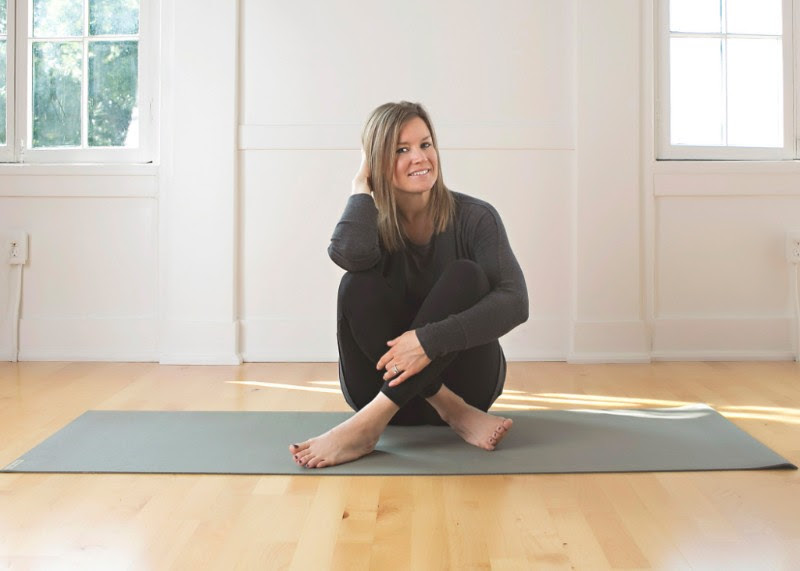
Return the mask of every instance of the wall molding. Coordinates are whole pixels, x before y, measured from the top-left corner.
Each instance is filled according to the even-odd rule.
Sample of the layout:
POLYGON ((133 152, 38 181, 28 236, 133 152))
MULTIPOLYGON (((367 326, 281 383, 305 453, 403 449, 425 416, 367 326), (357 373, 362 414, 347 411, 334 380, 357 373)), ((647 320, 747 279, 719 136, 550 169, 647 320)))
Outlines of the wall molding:
MULTIPOLYGON (((437 123, 436 128, 440 149, 492 149, 575 150, 574 126, 567 123, 541 123, 525 125, 457 125, 437 123)), ((245 125, 239 125, 239 150, 309 150, 313 149, 344 150, 357 150, 362 128, 361 124, 297 125, 245 125)))

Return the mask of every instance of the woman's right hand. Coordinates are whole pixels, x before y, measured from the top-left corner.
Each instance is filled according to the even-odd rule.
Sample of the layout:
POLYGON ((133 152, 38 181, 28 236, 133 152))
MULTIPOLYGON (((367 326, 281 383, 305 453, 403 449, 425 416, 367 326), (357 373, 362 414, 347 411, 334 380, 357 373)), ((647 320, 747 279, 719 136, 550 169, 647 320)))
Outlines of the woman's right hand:
POLYGON ((372 191, 370 184, 369 176, 370 176, 368 164, 365 151, 362 148, 361 153, 361 164, 359 169, 352 182, 352 194, 358 194, 362 193, 371 195, 372 191))

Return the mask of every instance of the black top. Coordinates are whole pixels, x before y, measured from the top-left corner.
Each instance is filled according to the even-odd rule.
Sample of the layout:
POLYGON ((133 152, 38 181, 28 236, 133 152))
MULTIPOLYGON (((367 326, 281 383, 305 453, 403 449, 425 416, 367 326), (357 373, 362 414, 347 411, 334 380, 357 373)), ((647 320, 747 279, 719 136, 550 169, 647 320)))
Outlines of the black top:
POLYGON ((423 299, 449 263, 459 259, 469 259, 481 266, 489 280, 492 291, 471 308, 440 321, 423 326, 416 330, 419 341, 429 358, 433 359, 445 353, 462 350, 498 339, 528 318, 528 301, 526 284, 520 267, 511 249, 504 226, 497 211, 487 202, 453 191, 456 205, 454 219, 444 232, 432 235, 431 243, 421 246, 406 242, 406 250, 388 253, 380 243, 377 224, 377 209, 371 196, 366 194, 351 195, 341 218, 334 230, 328 252, 334 262, 347 271, 358 272, 379 268, 391 283, 404 287, 413 298, 423 299))

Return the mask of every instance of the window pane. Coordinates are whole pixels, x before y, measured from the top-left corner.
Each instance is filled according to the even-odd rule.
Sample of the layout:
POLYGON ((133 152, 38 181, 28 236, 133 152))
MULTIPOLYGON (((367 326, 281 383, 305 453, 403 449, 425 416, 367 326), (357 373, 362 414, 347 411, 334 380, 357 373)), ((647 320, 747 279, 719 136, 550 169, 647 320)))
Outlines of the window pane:
POLYGON ((139 0, 89 0, 89 20, 90 35, 133 35, 138 34, 139 24, 139 0))
POLYGON ((78 36, 82 35, 83 25, 83 0, 33 0, 33 37, 57 37, 78 36))
POLYGON ((670 30, 676 32, 694 32, 717 33, 721 32, 721 0, 671 0, 669 4, 670 16, 670 30))
POLYGON ((7 0, 0 0, 0 35, 7 35, 7 0))
POLYGON ((708 38, 672 38, 670 42, 670 52, 671 68, 670 72, 671 124, 670 131, 672 144, 701 145, 723 145, 723 116, 721 40, 708 38))
POLYGON ((757 34, 782 35, 782 19, 781 0, 727 0, 727 24, 729 33, 738 34, 757 34))
POLYGON ((728 47, 728 144, 736 146, 780 147, 783 143, 783 101, 781 39, 729 39, 728 47))
POLYGON ((32 141, 34 147, 66 146, 79 146, 81 142, 81 91, 82 69, 82 50, 80 42, 38 42, 33 44, 33 128, 32 141))
POLYGON ((6 122, 7 110, 7 91, 6 68, 6 41, 0 41, 0 145, 5 145, 7 135, 6 130, 7 126, 6 122))
POLYGON ((90 146, 120 146, 133 147, 138 146, 137 93, 138 67, 138 41, 126 41, 124 42, 91 42, 89 49, 89 130, 88 137, 90 146))

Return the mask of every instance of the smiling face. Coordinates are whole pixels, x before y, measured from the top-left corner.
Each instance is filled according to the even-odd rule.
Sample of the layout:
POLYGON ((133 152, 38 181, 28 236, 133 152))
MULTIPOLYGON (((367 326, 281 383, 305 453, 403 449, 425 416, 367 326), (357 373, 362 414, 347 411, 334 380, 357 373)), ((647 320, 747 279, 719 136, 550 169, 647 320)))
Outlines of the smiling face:
POLYGON ((419 117, 414 117, 406 122, 401 128, 396 151, 396 158, 392 184, 397 191, 413 193, 423 193, 431 190, 437 179, 438 169, 438 155, 433 143, 431 134, 424 120, 419 117))

